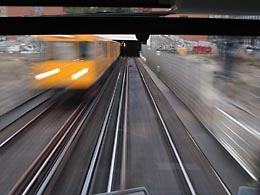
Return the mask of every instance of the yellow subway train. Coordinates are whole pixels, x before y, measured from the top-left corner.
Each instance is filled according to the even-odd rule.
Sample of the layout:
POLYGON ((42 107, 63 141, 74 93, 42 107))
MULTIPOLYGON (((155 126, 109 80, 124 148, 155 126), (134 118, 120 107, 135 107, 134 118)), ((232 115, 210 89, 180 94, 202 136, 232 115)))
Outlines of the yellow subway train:
POLYGON ((78 89, 87 89, 93 85, 104 73, 119 56, 120 54, 120 43, 109 39, 105 39, 94 35, 37 35, 32 38, 39 46, 39 52, 40 58, 30 66, 33 73, 32 88, 40 89, 55 88, 78 89))

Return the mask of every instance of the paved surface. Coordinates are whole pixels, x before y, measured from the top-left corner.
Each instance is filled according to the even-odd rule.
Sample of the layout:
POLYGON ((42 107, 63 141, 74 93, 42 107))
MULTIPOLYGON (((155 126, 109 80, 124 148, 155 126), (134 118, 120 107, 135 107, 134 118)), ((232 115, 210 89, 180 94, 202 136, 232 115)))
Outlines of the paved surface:
POLYGON ((182 194, 181 189, 181 185, 179 182, 169 149, 165 143, 161 125, 159 125, 157 116, 154 112, 153 107, 142 82, 134 62, 127 63, 132 66, 129 67, 129 102, 127 138, 127 183, 126 188, 139 187, 145 187, 151 195, 155 195, 164 194, 162 195, 182 194))

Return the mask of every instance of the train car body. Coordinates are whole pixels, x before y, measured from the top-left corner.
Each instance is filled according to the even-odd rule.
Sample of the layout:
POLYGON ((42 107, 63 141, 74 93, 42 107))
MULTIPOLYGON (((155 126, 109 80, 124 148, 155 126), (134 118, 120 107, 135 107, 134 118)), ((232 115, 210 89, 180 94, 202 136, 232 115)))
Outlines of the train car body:
POLYGON ((49 88, 85 89, 86 89, 93 85, 104 73, 118 57, 120 54, 120 43, 112 40, 106 39, 93 35, 38 35, 33 38, 40 46, 40 60, 31 64, 32 71, 34 75, 32 83, 32 88, 42 89, 49 88))

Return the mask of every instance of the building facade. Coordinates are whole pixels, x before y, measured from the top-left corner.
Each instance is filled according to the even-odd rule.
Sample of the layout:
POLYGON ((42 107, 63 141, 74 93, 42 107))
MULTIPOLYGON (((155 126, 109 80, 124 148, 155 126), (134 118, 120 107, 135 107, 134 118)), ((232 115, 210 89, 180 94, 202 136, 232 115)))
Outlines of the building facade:
POLYGON ((25 17, 41 16, 46 15, 58 15, 65 14, 64 9, 63 7, 49 7, 31 6, 22 7, 24 6, 19 7, 13 6, 1 6, 0 9, 0 17, 20 17, 18 16, 25 17))

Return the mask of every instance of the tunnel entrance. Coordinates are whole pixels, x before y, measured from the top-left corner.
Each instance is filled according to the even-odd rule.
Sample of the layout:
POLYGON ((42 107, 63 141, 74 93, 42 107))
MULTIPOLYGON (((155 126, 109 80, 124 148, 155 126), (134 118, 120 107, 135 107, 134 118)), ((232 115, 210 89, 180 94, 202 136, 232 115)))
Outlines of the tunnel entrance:
POLYGON ((120 51, 120 55, 123 56, 139 57, 139 53, 141 50, 141 43, 140 41, 126 40, 121 40, 119 41, 121 44, 120 51))

